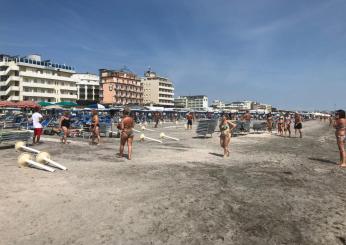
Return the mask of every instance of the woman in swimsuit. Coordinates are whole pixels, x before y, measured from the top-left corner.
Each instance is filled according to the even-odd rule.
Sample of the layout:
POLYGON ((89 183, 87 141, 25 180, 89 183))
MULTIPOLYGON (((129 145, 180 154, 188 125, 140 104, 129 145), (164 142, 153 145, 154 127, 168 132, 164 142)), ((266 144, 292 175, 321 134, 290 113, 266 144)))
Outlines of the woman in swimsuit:
POLYGON ((222 118, 219 126, 221 134, 220 135, 220 144, 224 151, 224 157, 228 157, 230 153, 228 149, 229 144, 231 139, 231 131, 237 126, 229 120, 227 115, 224 115, 222 118))
POLYGON ((271 113, 270 112, 267 116, 267 127, 269 132, 272 133, 273 122, 273 118, 271 113))
POLYGON ((60 123, 59 125, 63 134, 62 135, 61 142, 65 144, 67 144, 67 138, 69 134, 70 124, 69 112, 67 111, 65 111, 63 115, 62 115, 60 119, 60 123))
POLYGON ((304 137, 302 135, 302 118, 300 114, 296 112, 294 116, 295 121, 294 122, 295 135, 297 134, 297 130, 299 132, 300 136, 300 138, 304 137))
POLYGON ((284 128, 284 117, 282 116, 280 116, 278 122, 278 134, 281 136, 283 136, 284 128))
POLYGON ((287 113, 285 117, 285 126, 284 128, 285 132, 285 136, 288 131, 289 137, 291 137, 291 116, 287 113))
POLYGON ((123 157, 124 148, 127 141, 128 151, 128 159, 131 160, 132 152, 132 145, 134 137, 133 129, 134 127, 134 121, 132 117, 130 115, 130 110, 126 108, 125 108, 123 112, 123 118, 120 124, 121 136, 119 153, 119 157, 123 157))
POLYGON ((99 145, 100 141, 100 130, 99 119, 98 114, 96 110, 93 110, 92 113, 92 121, 91 125, 92 141, 91 143, 94 144, 95 142, 95 138, 97 139, 97 143, 95 144, 99 145))
POLYGON ((339 163, 341 167, 346 167, 346 161, 345 144, 346 128, 346 124, 345 111, 343 110, 338 110, 336 113, 335 117, 334 126, 336 130, 335 134, 337 139, 337 144, 339 149, 340 155, 340 163, 339 163))

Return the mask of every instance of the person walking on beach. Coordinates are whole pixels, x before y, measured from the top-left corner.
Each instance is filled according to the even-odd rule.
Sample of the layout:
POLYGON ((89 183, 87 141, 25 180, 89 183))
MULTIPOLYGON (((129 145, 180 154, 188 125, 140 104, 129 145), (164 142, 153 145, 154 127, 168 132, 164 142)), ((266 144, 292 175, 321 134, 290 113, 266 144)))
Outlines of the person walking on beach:
POLYGON ((224 151, 224 158, 229 156, 230 153, 228 148, 230 143, 231 138, 231 134, 232 130, 236 127, 236 124, 232 123, 229 119, 227 115, 226 114, 222 116, 221 121, 219 127, 221 133, 220 136, 220 144, 224 151))
POLYGON ((340 161, 339 165, 342 167, 346 167, 346 158, 345 147, 346 127, 346 118, 345 111, 343 110, 338 110, 336 113, 335 117, 336 117, 334 124, 334 126, 336 130, 335 135, 336 135, 337 143, 339 149, 340 157, 340 161))
POLYGON ((61 139, 61 143, 67 144, 67 138, 69 134, 70 124, 69 112, 67 111, 66 110, 62 116, 61 116, 59 125, 61 130, 62 135, 61 139))
POLYGON ((192 130, 193 116, 191 111, 186 117, 187 121, 187 129, 188 129, 192 130))
POLYGON ((281 136, 283 136, 284 128, 284 117, 282 116, 280 116, 278 120, 278 126, 277 131, 278 129, 278 134, 281 136))
POLYGON ((91 127, 92 139, 91 144, 95 144, 95 137, 97 140, 96 144, 99 145, 100 143, 100 129, 99 118, 98 114, 96 110, 92 110, 92 120, 91 127))
POLYGON ((301 139, 303 137, 302 132, 302 118, 300 114, 296 112, 294 116, 295 121, 294 122, 295 135, 297 134, 297 130, 299 132, 300 136, 301 139))
POLYGON ((334 124, 333 119, 334 119, 332 114, 331 116, 330 114, 329 119, 329 127, 333 126, 333 122, 334 124))
POLYGON ((291 117, 289 113, 287 113, 284 120, 286 121, 284 123, 285 127, 284 125, 285 137, 288 132, 288 137, 291 137, 291 117))
POLYGON ((121 131, 121 135, 119 152, 118 157, 122 158, 123 156, 124 148, 126 143, 127 143, 128 149, 128 160, 131 160, 132 156, 132 147, 134 136, 133 127, 134 129, 134 121, 132 117, 130 115, 130 110, 126 107, 123 112, 123 118, 120 124, 119 123, 119 128, 121 131))
POLYGON ((267 125, 268 132, 272 133, 273 122, 273 118, 271 113, 270 112, 267 116, 267 121, 266 119, 267 125))
POLYGON ((160 113, 159 112, 155 112, 154 115, 155 126, 153 127, 157 128, 158 125, 160 120, 160 113))
POLYGON ((41 108, 36 107, 35 110, 35 111, 32 116, 33 126, 34 129, 33 142, 34 145, 39 143, 40 139, 41 134, 42 136, 43 127, 41 123, 43 117, 41 113, 39 113, 40 109, 41 108))

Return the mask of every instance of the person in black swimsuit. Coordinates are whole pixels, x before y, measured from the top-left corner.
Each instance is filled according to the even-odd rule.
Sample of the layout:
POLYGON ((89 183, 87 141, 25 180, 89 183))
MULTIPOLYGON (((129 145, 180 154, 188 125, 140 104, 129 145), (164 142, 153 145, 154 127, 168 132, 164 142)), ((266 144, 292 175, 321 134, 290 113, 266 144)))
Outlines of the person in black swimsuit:
POLYGON ((63 134, 62 135, 61 142, 65 144, 67 143, 67 138, 69 134, 70 124, 69 112, 67 111, 66 110, 62 116, 61 115, 60 122, 60 127, 63 134))

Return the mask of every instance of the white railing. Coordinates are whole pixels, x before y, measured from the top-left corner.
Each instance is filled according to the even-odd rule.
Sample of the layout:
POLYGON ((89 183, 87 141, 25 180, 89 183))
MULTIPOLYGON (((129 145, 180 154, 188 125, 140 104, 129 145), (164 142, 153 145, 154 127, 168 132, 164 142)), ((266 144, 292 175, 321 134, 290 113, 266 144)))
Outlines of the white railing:
POLYGON ((20 99, 20 97, 18 96, 11 96, 6 100, 9 101, 19 101, 20 99))
POLYGON ((27 71, 20 71, 20 75, 23 76, 29 77, 40 78, 52 80, 64 81, 71 82, 75 82, 73 78, 69 77, 65 77, 56 75, 47 74, 43 74, 35 72, 27 71))
POLYGON ((53 98, 57 97, 57 94, 55 93, 49 93, 35 92, 31 92, 23 91, 23 96, 34 97, 48 97, 53 98))
POLYGON ((46 88, 55 89, 56 86, 53 84, 46 84, 40 83, 26 82, 22 82, 23 87, 27 87, 40 88, 46 88))
POLYGON ((77 101, 77 95, 62 94, 60 94, 60 98, 63 99, 76 99, 77 101))

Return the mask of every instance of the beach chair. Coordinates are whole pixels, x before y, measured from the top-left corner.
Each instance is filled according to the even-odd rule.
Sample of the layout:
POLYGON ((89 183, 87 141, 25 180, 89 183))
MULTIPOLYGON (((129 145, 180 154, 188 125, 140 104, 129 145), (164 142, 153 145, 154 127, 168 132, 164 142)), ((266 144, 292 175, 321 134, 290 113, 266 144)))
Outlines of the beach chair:
POLYGON ((196 133, 199 137, 200 136, 206 137, 207 133, 208 134, 212 137, 213 132, 214 133, 218 123, 218 120, 212 119, 208 119, 204 120, 201 120, 199 121, 197 126, 196 133))

